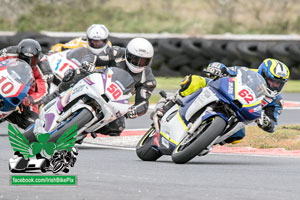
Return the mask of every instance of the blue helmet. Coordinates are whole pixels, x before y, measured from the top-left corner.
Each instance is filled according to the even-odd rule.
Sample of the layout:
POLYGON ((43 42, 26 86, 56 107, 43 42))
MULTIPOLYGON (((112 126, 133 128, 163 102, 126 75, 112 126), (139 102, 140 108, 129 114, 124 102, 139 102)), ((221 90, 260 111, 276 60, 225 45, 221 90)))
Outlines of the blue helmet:
POLYGON ((275 59, 268 58, 263 61, 260 65, 258 69, 258 73, 261 74, 266 81, 268 89, 270 90, 269 93, 271 93, 267 96, 273 97, 280 93, 287 81, 288 81, 290 72, 289 71, 288 67, 283 63, 282 62, 275 59))

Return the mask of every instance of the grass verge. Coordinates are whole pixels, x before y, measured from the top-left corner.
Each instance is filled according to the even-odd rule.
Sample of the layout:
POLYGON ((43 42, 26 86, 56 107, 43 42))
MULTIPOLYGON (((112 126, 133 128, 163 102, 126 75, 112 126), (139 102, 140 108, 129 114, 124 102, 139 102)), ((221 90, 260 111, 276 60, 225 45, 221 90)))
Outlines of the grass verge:
POLYGON ((242 147, 249 146, 255 148, 263 149, 270 148, 284 148, 287 150, 300 150, 300 125, 280 125, 282 126, 278 126, 277 130, 273 133, 269 133, 264 131, 258 127, 256 126, 250 126, 246 127, 246 135, 245 137, 240 143, 236 144, 228 144, 225 146, 234 147, 242 147))
MULTIPOLYGON (((161 90, 170 91, 174 91, 180 88, 180 83, 183 78, 183 77, 168 78, 164 77, 156 77, 157 82, 157 86, 155 90, 158 92, 154 92, 150 98, 150 104, 154 104, 157 103, 160 98, 160 95, 157 93, 161 90)), ((292 93, 300 93, 300 81, 298 80, 289 80, 284 89, 283 90, 284 94, 285 92, 292 93)), ((131 103, 135 102, 134 101, 134 97, 131 97, 130 100, 131 103)))

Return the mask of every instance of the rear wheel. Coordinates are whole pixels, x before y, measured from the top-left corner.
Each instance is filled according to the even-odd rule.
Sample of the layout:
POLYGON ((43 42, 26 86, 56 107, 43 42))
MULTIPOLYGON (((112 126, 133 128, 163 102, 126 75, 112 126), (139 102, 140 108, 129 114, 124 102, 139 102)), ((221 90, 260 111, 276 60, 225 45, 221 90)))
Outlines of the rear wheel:
POLYGON ((222 133, 226 125, 226 122, 222 118, 217 116, 217 117, 209 119, 203 122, 195 132, 195 134, 191 134, 184 137, 172 154, 172 159, 175 163, 179 164, 183 164, 187 162, 196 156, 201 152, 209 145, 214 141, 214 139, 222 133))
POLYGON ((162 156, 162 154, 158 152, 160 151, 154 149, 153 144, 153 138, 152 134, 156 131, 153 127, 151 127, 142 138, 141 138, 136 147, 136 153, 139 158, 144 161, 155 161, 162 156))

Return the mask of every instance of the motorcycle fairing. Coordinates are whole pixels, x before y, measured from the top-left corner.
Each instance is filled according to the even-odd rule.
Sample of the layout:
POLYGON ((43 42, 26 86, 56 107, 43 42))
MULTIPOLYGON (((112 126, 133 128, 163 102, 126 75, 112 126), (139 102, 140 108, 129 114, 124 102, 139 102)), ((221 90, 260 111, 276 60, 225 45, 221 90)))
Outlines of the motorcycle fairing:
POLYGON ((188 121, 192 118, 193 114, 194 115, 200 110, 213 102, 215 102, 219 100, 214 92, 207 87, 205 87, 198 95, 198 96, 194 98, 196 98, 186 111, 185 115, 184 116, 187 122, 188 121))
POLYGON ((177 147, 178 143, 178 142, 175 141, 162 132, 160 130, 159 146, 157 146, 155 145, 157 149, 165 155, 171 155, 174 149, 177 147))
POLYGON ((159 145, 158 149, 166 154, 170 155, 175 148, 184 136, 186 134, 187 128, 187 127, 180 115, 178 109, 178 105, 174 105, 173 107, 168 110, 162 118, 160 122, 161 126, 159 132, 161 136, 159 139, 159 145), (176 127, 176 129, 173 128, 176 127), (167 122, 169 123, 164 123, 167 122))
POLYGON ((210 118, 213 118, 214 116, 218 116, 224 119, 227 125, 228 123, 228 119, 223 113, 212 111, 205 111, 202 116, 202 122, 210 118))
POLYGON ((13 112, 16 108, 24 99, 27 95, 32 83, 32 74, 30 66, 23 66, 28 65, 17 59, 9 59, 4 61, 0 62, 0 72, 1 76, 0 81, 0 98, 3 104, 3 105, 0 109, 0 118, 4 118, 13 112), (31 77, 29 76, 31 73, 31 77))
POLYGON ((186 125, 188 124, 188 120, 185 117, 185 115, 187 111, 196 99, 201 92, 202 92, 203 88, 200 88, 200 89, 189 95, 183 98, 182 99, 183 105, 179 107, 179 114, 182 120, 185 124, 186 125))
POLYGON ((61 81, 64 76, 65 73, 70 69, 75 69, 79 68, 80 63, 75 59, 69 58, 67 57, 68 53, 72 50, 68 50, 64 51, 56 53, 49 55, 47 59, 53 72, 57 78, 58 77, 61 81))
MULTIPOLYGON (((243 104, 238 105, 236 102, 239 101, 238 92, 239 91, 243 90, 243 88, 237 88, 237 77, 234 78, 231 77, 227 78, 222 78, 218 80, 210 82, 209 86, 215 93, 220 100, 230 105, 236 113, 240 121, 245 122, 250 121, 259 117, 261 114, 262 109, 261 108, 261 99, 255 99, 257 100, 253 102, 255 103, 241 105, 243 104), (233 90, 228 88, 230 87, 231 89, 233 83, 233 90), (232 91, 233 92, 228 92, 228 91, 232 91), (239 106, 242 105, 242 107, 239 106)), ((250 90, 249 88, 246 89, 250 90)))
MULTIPOLYGON (((88 131, 94 131, 96 127, 101 127, 105 125, 118 117, 122 116, 128 111, 129 105, 128 105, 130 94, 124 95, 119 85, 112 80, 112 75, 115 71, 109 68, 107 73, 93 73, 77 82, 73 87, 64 92, 58 97, 50 102, 51 106, 46 105, 42 110, 39 117, 45 121, 46 131, 51 131, 58 127, 58 123, 62 121, 58 119, 65 118, 62 116, 74 113, 83 108, 87 108, 94 115, 94 119, 97 120, 96 114, 92 107, 79 100, 82 96, 87 95, 92 99, 96 101, 101 107, 101 111, 104 117, 99 121, 94 124, 90 127, 85 130, 88 131), (63 109, 73 101, 77 101, 72 107, 67 110, 63 109), (51 102, 55 100, 55 103, 51 102)), ((115 70, 116 72, 119 70, 115 70)))

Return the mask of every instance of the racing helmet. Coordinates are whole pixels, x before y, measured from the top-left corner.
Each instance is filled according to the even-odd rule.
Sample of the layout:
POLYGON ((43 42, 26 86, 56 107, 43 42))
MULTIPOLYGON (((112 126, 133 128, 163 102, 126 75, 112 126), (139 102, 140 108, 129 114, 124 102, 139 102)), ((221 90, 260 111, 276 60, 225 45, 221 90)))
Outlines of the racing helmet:
POLYGON ((130 70, 134 73, 141 73, 147 67, 151 65, 152 59, 154 54, 154 50, 152 44, 147 40, 143 38, 135 38, 131 40, 130 40, 126 48, 125 54, 125 58, 126 64, 130 70))
POLYGON ((280 61, 273 59, 268 58, 263 61, 260 65, 258 69, 258 73, 264 78, 267 84, 268 90, 268 94, 266 94, 270 97, 274 97, 279 93, 281 92, 284 86, 288 80, 289 78, 290 73, 288 68, 285 64, 280 61))
POLYGON ((31 67, 33 67, 38 63, 39 57, 41 53, 41 47, 39 43, 35 40, 31 39, 24 39, 20 41, 17 47, 17 51, 19 58, 19 59, 23 60, 28 63, 31 67))
POLYGON ((108 45, 109 30, 104 26, 106 25, 98 24, 93 24, 87 29, 86 36, 87 34, 88 47, 92 53, 96 54, 97 55, 103 51, 108 45))

